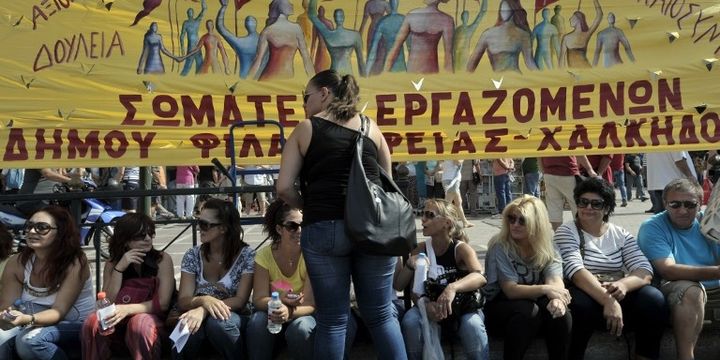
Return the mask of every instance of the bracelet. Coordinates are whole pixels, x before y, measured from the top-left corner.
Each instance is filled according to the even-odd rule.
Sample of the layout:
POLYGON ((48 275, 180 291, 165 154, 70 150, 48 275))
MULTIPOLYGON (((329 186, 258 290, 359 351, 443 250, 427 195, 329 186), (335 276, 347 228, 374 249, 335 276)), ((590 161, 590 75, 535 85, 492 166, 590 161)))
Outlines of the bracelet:
POLYGON ((28 325, 30 326, 34 326, 35 324, 35 317, 33 313, 31 316, 31 319, 28 325))
POLYGON ((113 270, 117 272, 122 274, 123 272, 119 270, 115 267, 113 267, 113 270))

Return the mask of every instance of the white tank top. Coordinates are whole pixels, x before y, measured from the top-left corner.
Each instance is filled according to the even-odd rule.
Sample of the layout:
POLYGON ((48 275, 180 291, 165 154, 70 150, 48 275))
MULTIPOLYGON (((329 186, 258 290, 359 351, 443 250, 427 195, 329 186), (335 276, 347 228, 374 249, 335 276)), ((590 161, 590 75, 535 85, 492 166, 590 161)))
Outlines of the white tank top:
MULTIPOLYGON (((34 287, 30 282, 31 275, 35 259, 36 259, 34 254, 31 259, 25 265, 24 270, 23 289, 21 297, 22 301, 32 303, 33 307, 32 311, 35 313, 51 308, 56 299, 57 291, 52 291, 47 288, 34 287)), ((93 285, 91 276, 87 278, 78 297, 73 305, 68 312, 63 320, 70 321, 83 321, 91 313, 95 310, 93 285)))

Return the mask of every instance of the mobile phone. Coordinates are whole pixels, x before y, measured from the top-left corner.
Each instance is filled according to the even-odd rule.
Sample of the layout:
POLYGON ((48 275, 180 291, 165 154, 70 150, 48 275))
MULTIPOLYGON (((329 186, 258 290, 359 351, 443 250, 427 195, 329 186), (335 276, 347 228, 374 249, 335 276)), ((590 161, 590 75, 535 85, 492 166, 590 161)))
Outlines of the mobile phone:
POLYGON ((286 296, 289 299, 294 300, 299 298, 300 296, 299 294, 295 293, 287 293, 286 296))

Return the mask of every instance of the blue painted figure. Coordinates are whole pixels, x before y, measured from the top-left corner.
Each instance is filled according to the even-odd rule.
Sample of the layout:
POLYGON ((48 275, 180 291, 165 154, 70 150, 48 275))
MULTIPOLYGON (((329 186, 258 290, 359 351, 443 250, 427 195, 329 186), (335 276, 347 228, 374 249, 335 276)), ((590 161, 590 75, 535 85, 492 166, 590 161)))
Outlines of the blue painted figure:
POLYGON ((216 19, 216 27, 219 34, 227 41, 238 57, 241 78, 246 78, 249 72, 250 67, 257 54, 257 47, 259 36, 256 29, 257 21, 255 17, 251 16, 247 16, 244 23, 248 34, 243 37, 237 37, 224 26, 224 17, 227 7, 228 0, 220 0, 221 6, 216 19))
MULTIPOLYGON (((397 35, 403 23, 405 16, 398 13, 399 0, 390 0, 390 13, 379 20, 375 28, 367 58, 366 69, 366 75, 376 75, 381 73, 389 50, 393 45, 397 35)), ((406 52, 402 43, 401 50, 389 70, 392 72, 404 72, 407 70, 404 52, 406 52)))
MULTIPOLYGON (((201 5, 201 10, 197 17, 194 17, 194 11, 192 8, 188 8, 187 13, 188 19, 183 22, 180 37, 180 48, 185 49, 185 53, 188 53, 197 46, 199 39, 199 27, 207 7, 206 0, 202 0, 201 5), (187 37, 187 44, 185 44, 185 40, 187 37)), ((193 62, 195 65, 195 72, 198 73, 202 65, 202 54, 196 53, 194 56, 188 57, 181 72, 181 76, 186 76, 192 68, 193 62)))
POLYGON ((542 10, 542 16, 543 20, 534 28, 532 35, 532 40, 537 42, 534 58, 538 69, 552 69, 556 66, 552 56, 554 51, 556 57, 560 52, 559 30, 550 22, 550 10, 546 8, 542 10))
POLYGON ((336 25, 335 29, 331 30, 326 27, 318 18, 317 5, 317 0, 310 0, 308 12, 309 17, 315 27, 322 37, 326 44, 331 58, 331 68, 341 73, 353 73, 350 59, 354 51, 358 64, 358 73, 364 75, 365 73, 365 60, 363 56, 361 35, 358 31, 351 30, 344 27, 345 16, 343 9, 336 9, 334 13, 334 18, 336 25))

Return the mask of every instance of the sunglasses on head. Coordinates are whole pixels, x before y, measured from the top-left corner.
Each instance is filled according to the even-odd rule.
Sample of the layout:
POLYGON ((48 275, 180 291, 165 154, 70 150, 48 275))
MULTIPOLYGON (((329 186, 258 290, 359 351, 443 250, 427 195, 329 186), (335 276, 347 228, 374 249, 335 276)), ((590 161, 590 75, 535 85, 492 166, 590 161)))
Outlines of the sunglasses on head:
POLYGON ((604 205, 604 201, 602 200, 595 199, 579 198, 576 204, 579 208, 587 208, 589 205, 593 210, 598 210, 603 209, 604 205))
POLYGON ((680 207, 684 207, 688 209, 694 209, 698 207, 699 203, 696 201, 671 201, 667 204, 669 208, 675 209, 679 209, 680 207))
POLYGON ((526 221, 524 217, 522 216, 518 216, 510 214, 510 215, 507 216, 508 223, 512 225, 512 224, 516 224, 516 223, 521 226, 525 226, 526 225, 526 221))
POLYGON ((222 224, 218 223, 211 223, 205 220, 199 219, 198 218, 197 223, 198 227, 203 231, 207 231, 212 228, 218 226, 222 224))
POLYGON ((24 228, 24 232, 28 233, 32 230, 34 230, 37 234, 41 235, 45 235, 47 234, 52 230, 58 229, 56 228, 58 227, 53 227, 49 224, 45 222, 40 222, 36 223, 30 222, 26 222, 24 228))
POLYGON ((302 225, 299 223, 290 221, 283 224, 282 225, 283 227, 289 231, 294 232, 298 231, 301 227, 302 225))
POLYGON ((423 211, 422 214, 422 216, 426 218, 431 220, 435 218, 438 215, 431 211, 423 211))

